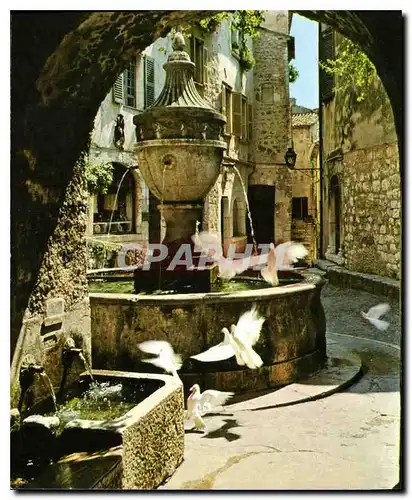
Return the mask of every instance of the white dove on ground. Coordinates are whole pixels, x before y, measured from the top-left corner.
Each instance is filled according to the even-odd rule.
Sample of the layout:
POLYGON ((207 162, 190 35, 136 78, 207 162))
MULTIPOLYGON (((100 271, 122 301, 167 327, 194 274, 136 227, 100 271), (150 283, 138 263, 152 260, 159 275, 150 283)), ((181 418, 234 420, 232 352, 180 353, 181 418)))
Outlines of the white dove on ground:
POLYGON ((381 303, 377 305, 372 307, 371 307, 367 313, 361 311, 362 317, 366 319, 373 325, 380 330, 386 330, 389 326, 389 322, 379 319, 379 318, 390 310, 390 305, 386 303, 381 303))
POLYGON ((216 233, 204 231, 199 233, 197 232, 191 237, 195 245, 194 250, 198 252, 206 253, 210 259, 214 261, 214 265, 219 267, 219 276, 224 279, 229 280, 238 274, 242 273, 247 269, 265 261, 265 256, 252 256, 241 259, 231 259, 224 257, 222 248, 219 242, 219 235, 216 233))
POLYGON ((231 325, 231 332, 226 328, 221 329, 225 339, 219 344, 199 354, 190 357, 202 362, 210 362, 222 360, 235 356, 237 364, 241 366, 246 365, 248 368, 255 369, 262 366, 263 362, 259 355, 253 350, 252 346, 255 345, 259 338, 261 329, 265 319, 259 315, 255 307, 243 314, 239 319, 237 325, 231 325))
POLYGON ((160 341, 154 340, 152 341, 146 341, 138 344, 138 348, 143 352, 157 355, 157 358, 145 359, 141 360, 144 362, 149 363, 161 368, 165 371, 180 379, 180 378, 176 371, 182 367, 182 359, 181 355, 175 353, 172 346, 166 341, 160 341))
POLYGON ((210 389, 201 393, 199 384, 194 384, 190 389, 190 394, 187 399, 186 421, 187 420, 193 419, 196 430, 206 430, 206 425, 202 418, 203 415, 211 411, 213 407, 225 404, 227 400, 234 396, 234 392, 224 392, 210 389))

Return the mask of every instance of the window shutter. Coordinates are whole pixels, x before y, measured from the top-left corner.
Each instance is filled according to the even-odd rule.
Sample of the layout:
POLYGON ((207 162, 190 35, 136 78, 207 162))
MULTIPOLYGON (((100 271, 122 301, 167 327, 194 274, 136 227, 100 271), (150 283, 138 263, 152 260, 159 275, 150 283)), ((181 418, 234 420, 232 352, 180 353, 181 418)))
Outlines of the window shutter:
POLYGON ((242 109, 241 107, 242 115, 242 134, 241 136, 243 140, 247 140, 248 136, 248 100, 246 96, 242 95, 242 109))
POLYGON ((234 135, 240 137, 242 132, 242 95, 235 91, 232 95, 232 101, 233 105, 232 112, 232 130, 234 135))
POLYGON ((144 60, 144 104, 145 108, 150 106, 154 103, 155 97, 155 77, 154 58, 145 55, 144 60))
POLYGON ((113 100, 114 102, 122 104, 124 100, 124 92, 123 77, 123 73, 121 73, 116 79, 116 80, 113 86, 112 91, 113 100))
POLYGON ((248 140, 251 141, 253 132, 253 109, 251 104, 249 104, 248 107, 248 140))
POLYGON ((225 86, 222 86, 221 95, 221 113, 225 115, 226 113, 226 90, 225 86))
POLYGON ((206 83, 207 79, 207 72, 208 56, 208 52, 207 48, 203 47, 203 83, 206 83))
MULTIPOLYGON (((334 44, 334 34, 333 30, 329 29, 321 33, 321 42, 319 48, 319 57, 320 61, 324 62, 328 59, 334 59, 335 55, 334 44)), ((334 76, 321 69, 320 72, 320 76, 321 98, 322 102, 328 101, 333 98, 334 94, 333 88, 335 84, 334 80, 334 76)))

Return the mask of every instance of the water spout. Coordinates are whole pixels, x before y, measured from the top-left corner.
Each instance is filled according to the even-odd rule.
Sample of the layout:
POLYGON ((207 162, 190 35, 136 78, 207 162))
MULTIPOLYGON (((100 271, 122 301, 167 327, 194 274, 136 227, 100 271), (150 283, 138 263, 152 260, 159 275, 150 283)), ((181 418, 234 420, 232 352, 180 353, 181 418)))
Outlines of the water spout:
POLYGON ((44 367, 36 362, 34 358, 31 354, 27 354, 23 360, 20 370, 19 379, 21 391, 18 407, 19 411, 21 411, 26 395, 28 388, 33 384, 35 375, 36 373, 40 374, 44 372, 44 367))
POLYGON ((234 164, 232 168, 233 168, 240 180, 240 181, 242 188, 246 207, 249 221, 250 225, 251 234, 253 242, 254 252, 255 256, 257 253, 257 243, 255 238, 253 225, 250 208, 248 200, 246 188, 242 177, 238 169, 234 164))
POLYGON ((49 377, 45 371, 41 372, 40 373, 41 377, 45 384, 51 396, 53 403, 55 413, 57 410, 57 405, 55 392, 51 381, 49 377))
POLYGON ((64 388, 66 384, 67 376, 68 372, 72 365, 77 356, 82 362, 85 368, 88 372, 93 381, 93 377, 90 365, 87 362, 82 349, 80 348, 76 348, 73 338, 68 337, 65 344, 62 354, 63 374, 59 391, 59 395, 62 395, 64 388))

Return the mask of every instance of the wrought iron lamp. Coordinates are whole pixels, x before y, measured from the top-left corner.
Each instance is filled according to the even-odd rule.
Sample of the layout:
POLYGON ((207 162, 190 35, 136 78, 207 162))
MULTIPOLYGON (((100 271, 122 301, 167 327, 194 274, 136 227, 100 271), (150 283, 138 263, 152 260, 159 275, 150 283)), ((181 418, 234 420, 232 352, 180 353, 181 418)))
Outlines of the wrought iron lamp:
POLYGON ((296 162, 297 155, 293 148, 293 144, 292 147, 289 147, 286 152, 285 155, 285 160, 286 164, 289 169, 294 169, 296 162))

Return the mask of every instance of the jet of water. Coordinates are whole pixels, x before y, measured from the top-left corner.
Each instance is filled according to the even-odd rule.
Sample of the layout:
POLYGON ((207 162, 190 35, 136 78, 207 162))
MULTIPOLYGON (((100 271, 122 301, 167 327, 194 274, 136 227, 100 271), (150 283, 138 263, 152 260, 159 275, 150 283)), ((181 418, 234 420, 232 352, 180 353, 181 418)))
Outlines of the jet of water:
POLYGON ((87 370, 92 381, 94 380, 91 368, 84 355, 83 352, 80 351, 79 353, 79 357, 83 363, 86 370, 87 370))
POLYGON ((45 371, 44 371, 40 373, 41 377, 49 391, 53 401, 54 408, 54 412, 58 411, 57 410, 56 396, 55 393, 52 383, 49 377, 45 371))
POLYGON ((117 205, 117 201, 121 185, 125 177, 129 172, 129 168, 127 168, 123 174, 119 183, 116 193, 114 203, 112 209, 111 215, 109 223, 107 237, 109 237, 114 213, 115 209, 117 205))
POLYGON ((233 168, 240 180, 243 192, 246 207, 249 221, 250 225, 250 229, 253 242, 254 252, 255 256, 257 253, 257 243, 255 238, 253 225, 251 213, 249 204, 247 194, 246 188, 242 177, 240 172, 237 167, 233 165, 233 168))

